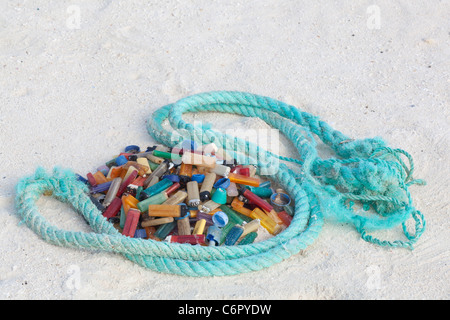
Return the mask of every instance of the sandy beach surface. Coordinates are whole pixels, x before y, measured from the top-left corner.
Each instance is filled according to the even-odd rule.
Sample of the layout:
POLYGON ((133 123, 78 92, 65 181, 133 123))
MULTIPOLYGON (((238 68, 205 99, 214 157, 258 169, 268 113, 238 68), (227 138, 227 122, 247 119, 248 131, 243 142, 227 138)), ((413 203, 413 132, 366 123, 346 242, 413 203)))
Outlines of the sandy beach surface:
MULTIPOLYGON (((450 295, 449 211, 450 113, 450 3, 446 1, 173 1, 16 1, 0 2, 0 220, 0 298, 5 299, 448 299, 450 295), (214 90, 245 91, 281 100, 316 115, 351 138, 382 137, 393 147, 407 150, 415 159, 415 177, 427 180, 427 186, 411 186, 415 206, 426 216, 427 229, 413 250, 381 248, 363 241, 352 226, 326 222, 317 240, 303 252, 267 269, 243 275, 195 279, 149 271, 116 254, 58 247, 45 242, 18 220, 14 206, 15 187, 20 177, 34 173, 37 166, 63 166, 83 174, 91 171, 131 144, 147 147, 154 143, 146 131, 145 123, 155 109, 189 95, 214 90)), ((68 206, 45 196, 37 202, 41 212, 50 222, 63 229, 90 232, 90 227, 68 206)), ((215 114, 196 114, 187 119, 202 119, 220 130, 244 127, 258 129, 268 125, 257 119, 215 114)), ((401 228, 375 233, 383 239, 403 239, 401 228)), ((281 145, 280 154, 295 156, 287 145, 281 145)))

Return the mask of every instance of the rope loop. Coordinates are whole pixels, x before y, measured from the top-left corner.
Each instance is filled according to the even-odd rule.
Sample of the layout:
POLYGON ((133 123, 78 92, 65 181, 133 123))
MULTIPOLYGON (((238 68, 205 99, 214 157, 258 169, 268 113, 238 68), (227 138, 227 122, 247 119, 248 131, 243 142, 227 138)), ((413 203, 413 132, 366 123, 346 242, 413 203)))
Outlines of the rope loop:
POLYGON ((414 167, 411 155, 402 150, 389 148, 381 138, 354 140, 335 130, 317 117, 285 103, 271 98, 238 91, 216 91, 189 96, 155 111, 147 123, 147 130, 156 142, 173 147, 187 138, 202 144, 213 142, 232 156, 240 163, 248 162, 256 165, 261 176, 270 171, 270 178, 290 194, 296 210, 290 226, 280 233, 266 240, 247 245, 208 247, 168 243, 122 236, 102 215, 89 198, 87 187, 79 181, 71 170, 57 167, 50 174, 42 168, 37 169, 34 175, 21 179, 17 186, 16 205, 18 215, 25 224, 46 241, 61 246, 118 253, 140 265, 155 271, 190 276, 219 276, 237 274, 259 270, 280 262, 299 252, 314 242, 320 232, 325 219, 352 223, 365 241, 382 246, 411 248, 425 230, 425 220, 422 214, 414 208, 408 188, 411 184, 422 182, 412 178, 414 167), (210 126, 195 126, 184 121, 183 113, 218 112, 235 114, 247 117, 258 117, 287 137, 298 153, 298 158, 292 158, 272 153, 249 141, 213 130, 210 126), (62 230, 50 224, 39 212, 35 202, 44 194, 51 195, 60 201, 70 204, 89 224, 94 232, 88 233, 62 230), (367 231, 392 228, 401 224, 407 241, 383 241, 370 236, 367 231), (370 216, 359 215, 345 203, 350 199, 358 201, 373 208, 376 213, 370 216), (336 158, 322 159, 317 155, 316 137, 336 153, 336 158), (411 217, 415 220, 415 235, 409 233, 404 222, 411 217), (282 162, 288 162, 299 168, 294 170, 282 162), (409 168, 400 156, 406 156, 409 161, 409 168), (162 125, 168 120, 170 128, 162 125))

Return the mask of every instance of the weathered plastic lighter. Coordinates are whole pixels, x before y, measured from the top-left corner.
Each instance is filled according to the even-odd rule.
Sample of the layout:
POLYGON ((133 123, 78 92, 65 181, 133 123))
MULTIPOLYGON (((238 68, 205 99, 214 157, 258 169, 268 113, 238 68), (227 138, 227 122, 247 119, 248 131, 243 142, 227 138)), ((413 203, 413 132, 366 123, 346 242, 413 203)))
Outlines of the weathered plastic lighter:
POLYGON ((148 215, 150 216, 163 217, 183 217, 189 211, 187 207, 186 206, 174 205, 149 205, 148 208, 148 215))

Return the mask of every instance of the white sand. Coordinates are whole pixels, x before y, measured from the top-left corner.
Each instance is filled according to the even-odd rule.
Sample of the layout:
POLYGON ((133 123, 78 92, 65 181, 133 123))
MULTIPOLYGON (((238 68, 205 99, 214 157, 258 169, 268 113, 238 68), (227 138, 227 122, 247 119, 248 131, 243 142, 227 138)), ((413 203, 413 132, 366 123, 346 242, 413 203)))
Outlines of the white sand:
MULTIPOLYGON (((7 299, 248 299, 449 299, 449 273, 449 109, 450 3, 443 1, 315 1, 241 1, 196 1, 196 6, 173 0, 158 4, 134 1, 15 1, 0 2, 0 132, 1 136, 0 241, 0 298, 7 299), (138 266, 119 255, 62 248, 44 242, 25 226, 19 226, 13 204, 14 188, 20 176, 32 174, 38 164, 50 168, 61 165, 86 174, 128 144, 153 145, 145 129, 145 121, 155 109, 185 96, 211 90, 240 90, 277 98, 317 115, 337 129, 354 138, 381 136, 394 146, 412 153, 416 163, 416 177, 427 180, 427 187, 412 187, 415 204, 427 218, 427 229, 414 250, 381 248, 364 242, 351 226, 326 224, 317 241, 302 253, 263 271, 238 276, 195 279, 155 273, 138 266)), ((84 220, 67 207, 53 200, 41 199, 39 205, 46 219, 64 229, 90 231, 84 220)), ((398 229, 376 235, 394 240, 402 236, 398 229)), ((221 116, 221 128, 225 128, 234 118, 221 116)), ((249 127, 258 128, 261 123, 246 119, 249 127)), ((208 115, 214 126, 220 118, 208 115)), ((292 150, 284 149, 288 156, 292 150)))

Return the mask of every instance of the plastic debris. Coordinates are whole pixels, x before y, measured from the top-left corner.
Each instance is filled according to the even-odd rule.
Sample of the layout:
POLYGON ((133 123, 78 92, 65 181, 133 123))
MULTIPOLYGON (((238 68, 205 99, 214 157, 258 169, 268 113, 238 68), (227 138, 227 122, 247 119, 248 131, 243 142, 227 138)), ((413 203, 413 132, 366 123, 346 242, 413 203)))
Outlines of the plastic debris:
POLYGON ((259 232, 264 229, 271 234, 275 235, 291 224, 293 211, 290 197, 280 189, 273 189, 270 181, 263 181, 256 175, 257 167, 249 165, 244 166, 238 164, 226 154, 225 150, 218 148, 213 144, 199 145, 194 141, 186 140, 181 144, 181 148, 170 148, 163 146, 148 147, 144 152, 139 146, 130 145, 106 163, 87 173, 85 177, 78 175, 78 179, 89 186, 89 196, 101 213, 107 219, 125 236, 156 241, 205 246, 238 245, 250 244, 257 240, 259 232))

